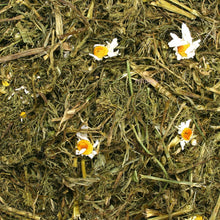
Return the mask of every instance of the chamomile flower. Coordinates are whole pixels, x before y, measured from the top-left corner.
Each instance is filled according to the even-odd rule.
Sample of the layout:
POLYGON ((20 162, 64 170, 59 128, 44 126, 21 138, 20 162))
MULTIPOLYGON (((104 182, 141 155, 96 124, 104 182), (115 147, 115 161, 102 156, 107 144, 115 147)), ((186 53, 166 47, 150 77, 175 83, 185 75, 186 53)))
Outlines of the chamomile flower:
POLYGON ((119 50, 115 51, 114 50, 118 45, 117 38, 114 38, 110 44, 107 40, 107 45, 97 44, 94 45, 94 50, 93 54, 90 53, 89 55, 93 57, 97 60, 99 61, 103 59, 104 58, 112 57, 120 55, 119 52, 119 50))
POLYGON ((176 55, 177 56, 177 60, 193 58, 195 55, 195 51, 200 45, 200 39, 196 41, 193 42, 192 39, 191 34, 188 27, 187 27, 185 23, 182 23, 182 39, 177 36, 176 34, 172 33, 170 33, 170 34, 173 39, 168 43, 169 47, 173 47, 176 55))
MULTIPOLYGON (((77 132, 76 135, 78 139, 76 146, 76 155, 82 155, 90 157, 92 159, 97 153, 96 149, 95 151, 94 149, 98 146, 99 142, 97 139, 93 145, 91 142, 88 137, 87 133, 85 132, 77 132)), ((89 128, 86 126, 82 126, 81 129, 86 130, 89 128)))
POLYGON ((181 124, 176 128, 178 128, 178 132, 181 136, 180 144, 182 149, 183 150, 184 150, 184 146, 192 139, 193 133, 192 129, 190 128, 189 128, 191 120, 190 118, 189 120, 188 120, 185 122, 181 122, 181 124))
POLYGON ((25 113, 24 111, 20 113, 20 119, 22 123, 24 120, 27 116, 26 111, 25 113))
POLYGON ((203 217, 199 215, 195 215, 197 216, 193 216, 185 220, 203 220, 203 217))

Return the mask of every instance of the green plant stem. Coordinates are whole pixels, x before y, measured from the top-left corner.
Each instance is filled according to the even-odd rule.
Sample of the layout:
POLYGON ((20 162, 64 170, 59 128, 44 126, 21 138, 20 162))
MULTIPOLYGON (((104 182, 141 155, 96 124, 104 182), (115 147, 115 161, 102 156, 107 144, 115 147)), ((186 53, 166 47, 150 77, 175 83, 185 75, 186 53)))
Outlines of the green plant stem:
POLYGON ((146 175, 142 175, 141 173, 140 177, 143 179, 150 179, 152 180, 165 182, 170 183, 182 185, 187 185, 195 187, 202 187, 203 185, 204 184, 196 183, 188 182, 184 181, 180 181, 165 179, 157 177, 146 175))
POLYGON ((128 77, 129 85, 131 96, 133 96, 133 90, 131 77, 130 68, 130 64, 128 60, 127 61, 127 71, 128 77))
POLYGON ((215 207, 214 207, 211 217, 210 216, 209 220, 213 220, 218 219, 215 217, 217 217, 220 207, 220 196, 219 194, 218 200, 215 207))
POLYGON ((167 178, 168 178, 168 174, 167 174, 166 170, 160 161, 146 148, 140 139, 138 135, 134 126, 133 124, 132 127, 131 125, 133 131, 135 135, 137 140, 142 147, 145 151, 146 153, 153 157, 153 161, 154 159, 155 161, 160 167, 164 173, 166 177, 167 178))

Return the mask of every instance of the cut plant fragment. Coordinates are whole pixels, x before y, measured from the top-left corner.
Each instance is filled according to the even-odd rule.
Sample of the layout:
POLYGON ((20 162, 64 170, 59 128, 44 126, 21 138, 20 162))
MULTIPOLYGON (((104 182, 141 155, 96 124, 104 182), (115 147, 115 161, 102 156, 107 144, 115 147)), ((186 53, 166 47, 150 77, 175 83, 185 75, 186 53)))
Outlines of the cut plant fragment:
POLYGON ((192 39, 191 34, 188 27, 187 27, 185 23, 183 23, 182 26, 182 39, 177 36, 176 34, 172 33, 170 33, 170 34, 173 39, 168 43, 169 47, 173 47, 176 55, 177 56, 177 60, 193 58, 195 56, 195 52, 196 50, 200 45, 200 39, 196 41, 193 42, 192 39))
POLYGON ((176 128, 178 128, 178 132, 181 136, 180 144, 182 149, 183 150, 184 150, 184 146, 192 139, 193 133, 192 129, 188 126, 190 126, 191 119, 190 119, 185 122, 181 122, 181 124, 176 128))
MULTIPOLYGON (((149 4, 159 7, 161 7, 167 10, 175 13, 180 14, 187 17, 191 19, 195 19, 196 17, 201 15, 195 10, 188 7, 184 4, 176 0, 170 0, 170 2, 174 3, 180 7, 175 6, 175 5, 168 2, 164 0, 156 0, 154 1, 153 1, 149 4), (187 10, 188 11, 182 10, 181 7, 187 10)), ((148 0, 143 0, 143 2, 146 2, 150 0, 148 0)))
MULTIPOLYGON (((89 157, 92 159, 97 153, 97 150, 94 149, 98 146, 99 142, 97 139, 94 144, 92 144, 88 137, 87 133, 85 132, 77 132, 76 135, 78 139, 76 146, 76 155, 88 156, 89 157)), ((89 128, 86 126, 82 126, 81 128, 82 130, 86 130, 89 128)))
POLYGON ((107 40, 107 45, 97 44, 94 45, 94 50, 93 54, 90 53, 89 55, 93 57, 97 60, 99 61, 103 59, 104 58, 112 57, 120 55, 119 52, 119 50, 115 51, 114 50, 118 45, 117 38, 114 38, 110 44, 107 40))

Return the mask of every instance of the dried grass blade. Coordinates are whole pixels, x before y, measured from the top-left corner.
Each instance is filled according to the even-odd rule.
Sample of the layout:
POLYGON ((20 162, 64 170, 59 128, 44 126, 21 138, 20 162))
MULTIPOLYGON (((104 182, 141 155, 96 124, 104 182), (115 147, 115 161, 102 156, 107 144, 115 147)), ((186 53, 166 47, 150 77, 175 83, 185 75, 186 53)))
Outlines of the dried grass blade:
POLYGON ((200 17, 201 16, 199 12, 194 9, 189 8, 189 7, 182 3, 176 0, 169 0, 172 2, 180 6, 190 12, 190 13, 195 15, 196 16, 200 17))
POLYGON ((17 209, 6 205, 0 205, 0 210, 1 210, 7 213, 8 212, 13 214, 16 215, 25 216, 23 217, 36 220, 40 220, 42 218, 38 216, 26 211, 20 210, 17 209))
POLYGON ((151 5, 159 7, 161 7, 167 10, 175 13, 180 14, 189 18, 193 20, 197 17, 196 16, 179 8, 174 5, 169 3, 169 2, 162 0, 156 0, 158 1, 151 2, 151 5))
POLYGON ((168 219, 172 217, 175 217, 186 214, 187 213, 189 213, 193 211, 193 207, 191 206, 187 206, 187 207, 176 212, 169 214, 164 214, 156 217, 150 218, 147 219, 150 220, 161 220, 168 219))
POLYGON ((204 185, 200 183, 196 183, 183 181, 179 181, 166 179, 153 176, 146 175, 142 175, 142 174, 139 176, 143 179, 148 179, 158 181, 165 182, 171 184, 187 185, 194 187, 205 187, 204 185))
POLYGON ((219 194, 218 200, 215 207, 214 208, 214 209, 210 218, 209 219, 209 220, 213 220, 218 219, 215 217, 217 217, 220 207, 220 196, 219 194))

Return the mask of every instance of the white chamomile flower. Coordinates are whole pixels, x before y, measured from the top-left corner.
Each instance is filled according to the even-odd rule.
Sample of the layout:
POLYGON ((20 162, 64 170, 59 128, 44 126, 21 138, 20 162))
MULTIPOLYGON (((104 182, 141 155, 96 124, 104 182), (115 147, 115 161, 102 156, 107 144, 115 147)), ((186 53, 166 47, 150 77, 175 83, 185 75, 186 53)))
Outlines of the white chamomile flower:
POLYGON ((189 127, 191 120, 190 118, 189 120, 188 120, 185 122, 181 122, 181 124, 177 127, 178 129, 178 134, 182 135, 181 136, 181 140, 180 143, 182 150, 184 150, 184 146, 190 141, 193 135, 193 132, 191 128, 189 128, 189 127))
POLYGON ((118 45, 117 38, 114 38, 110 44, 107 40, 107 45, 95 44, 94 47, 94 54, 89 53, 91 54, 88 54, 93 57, 97 60, 99 61, 103 59, 104 58, 112 57, 120 55, 119 52, 119 50, 115 51, 114 50, 118 45))
MULTIPOLYGON (((97 151, 93 149, 95 149, 98 145, 99 143, 98 139, 93 145, 91 142, 88 137, 87 133, 85 132, 77 132, 76 135, 78 138, 78 140, 76 146, 76 155, 82 155, 90 157, 92 159, 97 153, 97 151)), ((86 130, 89 128, 86 126, 82 126, 81 129, 86 130)))
POLYGON ((196 41, 192 42, 192 39, 191 34, 188 27, 187 27, 185 23, 182 23, 182 39, 177 36, 176 34, 172 33, 170 33, 170 34, 173 39, 168 43, 169 47, 174 47, 174 51, 176 52, 177 60, 193 58, 195 55, 195 51, 200 45, 200 39, 196 41))
POLYGON ((199 215, 195 215, 197 216, 193 216, 185 220, 203 220, 203 217, 199 215))

